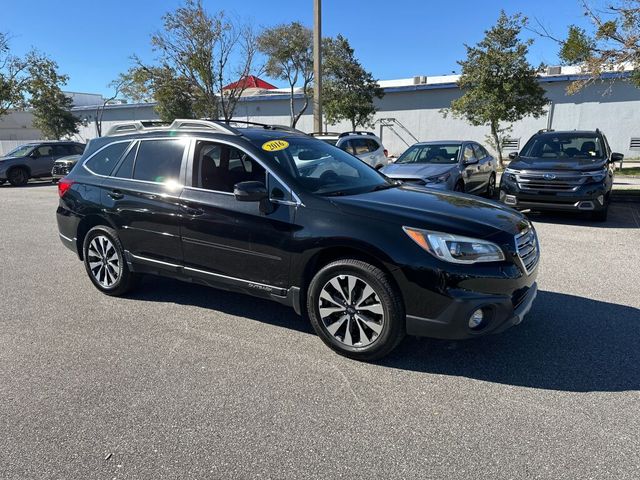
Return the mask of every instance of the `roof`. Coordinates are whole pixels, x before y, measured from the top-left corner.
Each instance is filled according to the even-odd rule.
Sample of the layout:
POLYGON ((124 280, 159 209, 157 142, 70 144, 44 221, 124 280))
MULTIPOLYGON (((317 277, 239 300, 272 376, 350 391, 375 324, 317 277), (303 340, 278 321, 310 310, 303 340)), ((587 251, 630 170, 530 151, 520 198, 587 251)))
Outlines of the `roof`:
POLYGON ((277 89, 277 87, 253 75, 249 75, 235 82, 229 84, 223 87, 222 90, 229 90, 239 88, 256 88, 268 90, 272 90, 277 89))

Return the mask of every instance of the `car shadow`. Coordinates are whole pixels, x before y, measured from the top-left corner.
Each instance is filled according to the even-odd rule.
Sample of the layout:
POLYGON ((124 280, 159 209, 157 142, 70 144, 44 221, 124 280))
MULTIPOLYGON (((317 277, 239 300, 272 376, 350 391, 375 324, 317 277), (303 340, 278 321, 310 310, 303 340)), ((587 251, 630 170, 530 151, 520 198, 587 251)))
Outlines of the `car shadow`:
POLYGON ((640 337, 640 309, 554 292, 541 291, 532 310, 522 324, 503 333, 470 340, 455 342, 442 340, 409 338, 387 358, 381 360, 380 364, 388 367, 434 374, 460 376, 489 382, 543 389, 578 392, 640 390, 640 349, 637 342, 640 337))
POLYGON ((7 182, 1 185, 0 184, 0 188, 15 189, 31 188, 38 187, 44 187, 46 186, 51 187, 57 185, 50 180, 46 180, 44 181, 29 181, 26 185, 20 186, 14 186, 7 182))
POLYGON ((597 221, 591 218, 590 213, 576 212, 538 212, 536 211, 526 212, 527 217, 535 223, 543 223, 578 226, 596 228, 640 228, 640 204, 630 203, 623 204, 611 204, 607 221, 603 222, 597 221))
MULTIPOLYGON (((640 349, 637 342, 640 337, 640 309, 554 292, 540 291, 532 310, 521 325, 512 328, 501 334, 457 342, 407 337, 397 349, 377 364, 385 367, 434 374, 457 376, 516 386, 576 392, 640 390, 640 349)), ((307 318, 298 316, 289 308, 271 301, 160 277, 147 277, 137 291, 128 296, 133 299, 191 305, 261 322, 307 334, 315 334, 307 318)))

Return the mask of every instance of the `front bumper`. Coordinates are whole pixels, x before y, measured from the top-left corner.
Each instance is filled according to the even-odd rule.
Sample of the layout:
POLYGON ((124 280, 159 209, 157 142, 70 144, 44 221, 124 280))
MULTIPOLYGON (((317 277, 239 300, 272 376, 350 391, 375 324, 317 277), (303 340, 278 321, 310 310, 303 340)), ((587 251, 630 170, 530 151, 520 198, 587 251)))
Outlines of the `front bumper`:
POLYGON ((493 333, 500 333, 514 325, 518 325, 529 311, 537 295, 537 283, 533 283, 531 287, 527 287, 522 291, 510 296, 499 296, 465 291, 453 292, 453 302, 436 318, 427 318, 409 315, 407 317, 406 324, 407 334, 412 335, 446 339, 466 339, 493 333), (471 329, 468 324, 470 315, 479 308, 486 312, 487 318, 486 323, 478 330, 471 329))
POLYGON ((558 211, 599 211, 605 209, 607 200, 611 187, 610 183, 603 183, 589 184, 582 186, 575 191, 567 192, 557 192, 522 190, 513 182, 502 182, 500 188, 500 201, 510 207, 522 210, 526 209, 558 211))

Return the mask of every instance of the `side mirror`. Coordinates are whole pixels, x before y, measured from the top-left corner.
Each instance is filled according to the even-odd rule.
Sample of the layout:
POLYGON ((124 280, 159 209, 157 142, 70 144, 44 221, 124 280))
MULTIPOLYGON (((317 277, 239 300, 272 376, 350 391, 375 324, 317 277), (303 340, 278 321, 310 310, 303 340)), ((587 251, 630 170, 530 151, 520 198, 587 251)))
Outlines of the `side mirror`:
POLYGON ((512 152, 508 154, 508 158, 511 160, 515 160, 518 157, 519 153, 520 152, 512 152))
POLYGON ((474 157, 470 158, 463 161, 464 165, 471 165, 479 163, 479 160, 474 157))
POLYGON ((40 157, 40 154, 38 150, 34 150, 30 155, 30 157, 36 159, 40 157))
POLYGON ((613 152, 615 153, 611 153, 610 159, 610 163, 620 162, 623 160, 624 156, 623 154, 613 152))
POLYGON ((255 181, 244 181, 246 182, 241 182, 234 185, 234 195, 237 201, 248 202, 259 202, 267 198, 268 196, 265 184, 263 182, 255 181))

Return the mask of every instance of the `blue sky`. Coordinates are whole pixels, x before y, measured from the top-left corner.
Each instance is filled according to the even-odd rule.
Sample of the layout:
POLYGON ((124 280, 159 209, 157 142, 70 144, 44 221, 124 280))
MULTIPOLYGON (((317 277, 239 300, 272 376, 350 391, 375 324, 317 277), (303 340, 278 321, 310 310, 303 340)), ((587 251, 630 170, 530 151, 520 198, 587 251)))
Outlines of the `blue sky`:
MULTIPOLYGON (((465 57, 464 43, 474 44, 481 39, 484 31, 494 23, 502 7, 508 13, 523 12, 533 23, 536 18, 557 36, 565 35, 567 25, 572 23, 587 26, 578 0, 475 0, 453 0, 436 2, 429 0, 362 1, 323 0, 323 34, 333 36, 340 33, 348 38, 364 66, 380 79, 402 78, 417 75, 441 75, 460 70, 455 61, 465 57)), ((63 72, 71 76, 66 90, 85 92, 110 93, 107 84, 130 65, 129 58, 134 52, 146 60, 154 58, 148 42, 150 35, 161 28, 163 14, 182 3, 177 0, 113 0, 101 1, 29 0, 16 1, 4 0, 0 17, 0 31, 10 33, 13 51, 21 54, 34 47, 55 59, 63 72)), ((312 0, 259 1, 255 0, 203 0, 210 12, 221 9, 264 27, 296 20, 312 26, 312 0)), ((557 47, 553 42, 537 37, 530 53, 530 62, 557 64, 557 47)), ((534 33, 524 32, 534 38, 534 33)))

